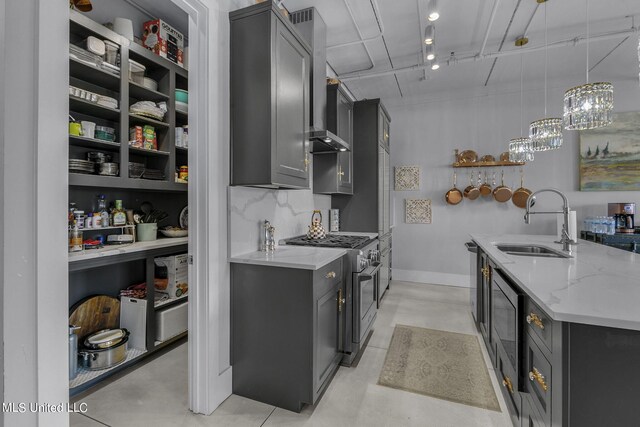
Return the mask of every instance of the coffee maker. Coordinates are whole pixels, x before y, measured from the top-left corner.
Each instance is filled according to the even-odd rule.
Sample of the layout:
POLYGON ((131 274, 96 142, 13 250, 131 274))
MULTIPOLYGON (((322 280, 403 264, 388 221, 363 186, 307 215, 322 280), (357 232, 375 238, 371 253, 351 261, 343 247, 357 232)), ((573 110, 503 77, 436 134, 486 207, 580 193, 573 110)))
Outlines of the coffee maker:
POLYGON ((608 203, 608 215, 614 217, 616 224, 616 233, 635 233, 634 223, 635 207, 636 209, 635 203, 608 203))

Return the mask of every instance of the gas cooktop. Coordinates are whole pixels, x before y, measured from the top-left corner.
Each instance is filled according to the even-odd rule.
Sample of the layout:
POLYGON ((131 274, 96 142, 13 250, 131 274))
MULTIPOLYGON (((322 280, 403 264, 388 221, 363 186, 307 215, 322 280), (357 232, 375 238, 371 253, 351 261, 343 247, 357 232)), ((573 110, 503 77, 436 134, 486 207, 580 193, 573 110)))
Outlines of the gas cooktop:
POLYGON ((370 241, 369 237, 364 236, 344 235, 337 235, 327 234, 326 238, 322 239, 309 239, 304 235, 285 240, 286 244, 291 245, 305 246, 326 247, 343 248, 354 249, 359 247, 370 241))

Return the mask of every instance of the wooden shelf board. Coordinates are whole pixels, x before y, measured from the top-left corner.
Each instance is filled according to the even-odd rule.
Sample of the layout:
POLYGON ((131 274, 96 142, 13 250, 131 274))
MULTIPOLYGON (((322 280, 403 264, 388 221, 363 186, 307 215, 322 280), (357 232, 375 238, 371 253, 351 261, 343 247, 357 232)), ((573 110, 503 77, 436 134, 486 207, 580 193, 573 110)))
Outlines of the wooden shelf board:
POLYGON ((120 92, 120 76, 110 73, 99 68, 88 65, 70 56, 70 61, 69 66, 70 76, 116 92, 120 92))
POLYGON ((494 162, 481 162, 454 162, 451 167, 458 168, 465 168, 488 167, 503 167, 522 166, 526 164, 523 162, 496 161, 494 162))
POLYGON ((71 96, 69 98, 69 109, 72 111, 108 120, 119 121, 120 115, 120 110, 102 106, 95 103, 71 96))
POLYGON ((119 151, 120 147, 120 142, 111 142, 93 138, 89 138, 81 136, 69 135, 69 141, 70 145, 74 146, 90 148, 97 149, 103 149, 111 151, 119 151))
POLYGON ((150 125, 157 126, 164 128, 168 128, 169 127, 169 123, 164 122, 143 116, 137 114, 129 113, 129 119, 130 125, 133 124, 138 123, 142 123, 150 125))
POLYGON ((141 148, 140 148, 129 146, 130 153, 134 153, 147 156, 161 157, 165 157, 170 155, 170 153, 165 151, 157 150, 152 150, 141 148))
POLYGON ((145 87, 133 81, 129 80, 129 96, 135 98, 139 100, 147 100, 156 102, 169 100, 169 95, 145 87))

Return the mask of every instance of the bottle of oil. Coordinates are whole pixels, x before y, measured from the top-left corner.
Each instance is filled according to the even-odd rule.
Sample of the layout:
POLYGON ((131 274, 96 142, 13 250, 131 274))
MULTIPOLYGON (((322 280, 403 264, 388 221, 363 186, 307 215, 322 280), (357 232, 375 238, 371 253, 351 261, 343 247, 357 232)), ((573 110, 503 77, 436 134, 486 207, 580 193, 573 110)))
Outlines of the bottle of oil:
POLYGON ((112 220, 113 226, 122 226, 126 225, 126 213, 122 205, 122 200, 115 200, 115 206, 112 212, 112 220))
POLYGON ((83 233, 78 229, 78 224, 74 222, 73 227, 69 233, 69 252, 77 252, 82 251, 83 247, 83 233))

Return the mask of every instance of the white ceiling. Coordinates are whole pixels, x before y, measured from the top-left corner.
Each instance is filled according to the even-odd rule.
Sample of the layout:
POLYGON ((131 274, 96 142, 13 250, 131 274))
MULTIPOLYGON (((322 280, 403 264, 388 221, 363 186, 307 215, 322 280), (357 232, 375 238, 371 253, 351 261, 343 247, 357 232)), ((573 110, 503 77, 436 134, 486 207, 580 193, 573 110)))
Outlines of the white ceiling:
MULTIPOLYGON (((372 98, 425 97, 437 92, 478 89, 483 88, 494 60, 483 61, 443 66, 437 71, 414 71, 379 77, 348 81, 347 86, 359 98, 372 98)), ((418 64, 421 59, 422 38, 419 19, 423 20, 422 29, 427 20, 417 12, 427 10, 427 0, 377 0, 384 29, 384 37, 367 43, 373 59, 374 65, 371 71, 381 71, 418 64)), ((436 23, 436 41, 438 58, 446 60, 453 51, 457 57, 477 53, 480 49, 495 0, 440 0, 440 18, 436 23)), ((360 39, 343 0, 284 0, 284 5, 291 11, 314 6, 327 24, 328 29, 327 44, 331 45, 360 39)), ((570 39, 585 34, 586 9, 584 0, 549 0, 547 4, 548 42, 570 39)), ((640 0, 590 0, 589 7, 591 34, 628 29, 632 24, 631 15, 635 15, 640 25, 640 0)), ((629 80, 638 78, 638 35, 632 35, 592 71, 590 80, 629 80)), ((514 40, 521 35, 537 7, 528 34, 530 41, 527 47, 544 45, 545 5, 538 6, 537 0, 521 0, 502 50, 514 50, 514 40)), ((575 79, 577 84, 584 83, 586 45, 549 49, 549 79, 575 79)), ((367 69, 372 65, 363 46, 359 44, 328 51, 328 61, 339 75, 367 69)), ((521 54, 498 59, 488 87, 513 86, 519 88, 520 80, 521 54)), ((497 51, 518 0, 501 0, 488 40, 485 53, 497 51)), ((352 9, 364 38, 375 36, 379 31, 371 0, 346 0, 352 9)), ((544 69, 544 51, 524 55, 524 80, 529 87, 543 85, 544 69)), ((621 38, 591 42, 590 63, 592 67, 621 42, 621 38)))

